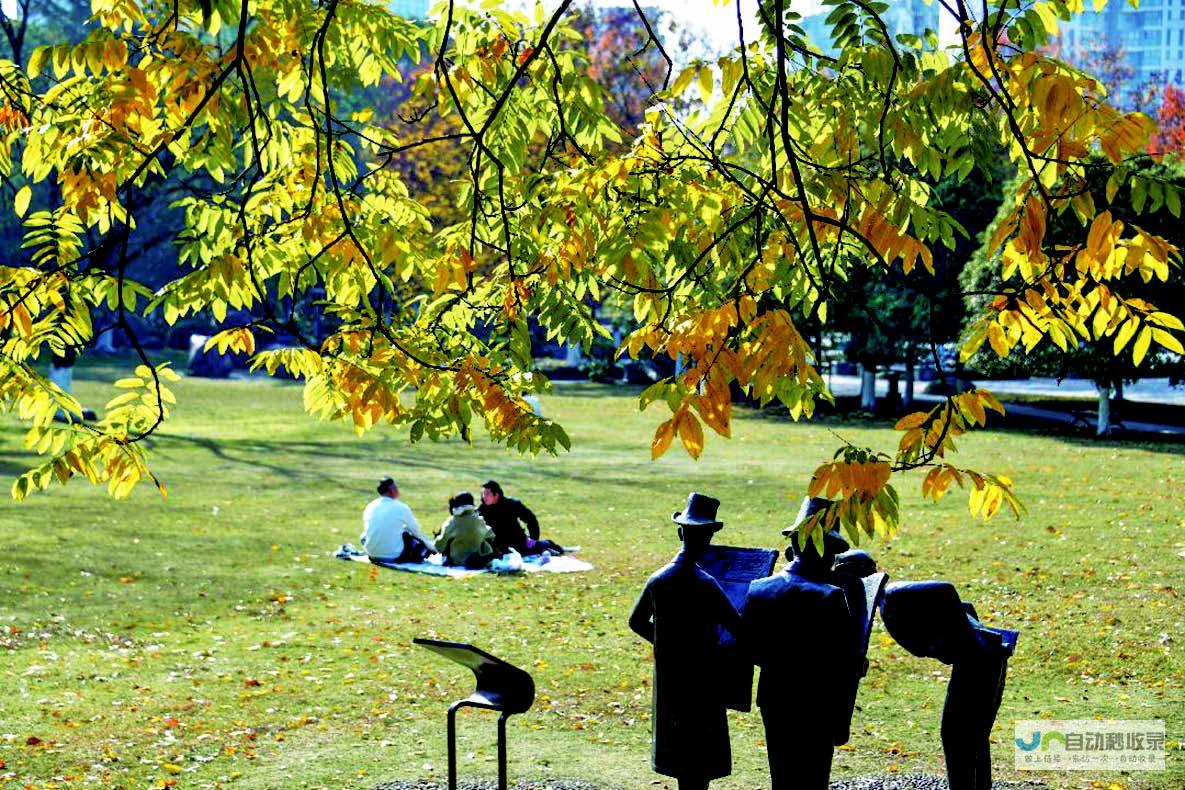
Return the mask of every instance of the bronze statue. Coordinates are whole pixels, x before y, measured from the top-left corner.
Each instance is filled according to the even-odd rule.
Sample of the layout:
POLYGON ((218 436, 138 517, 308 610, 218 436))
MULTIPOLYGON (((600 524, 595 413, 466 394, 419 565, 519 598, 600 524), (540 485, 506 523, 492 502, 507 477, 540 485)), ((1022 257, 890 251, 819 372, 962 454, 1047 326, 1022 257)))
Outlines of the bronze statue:
POLYGON ((825 532, 822 556, 810 540, 801 545, 796 530, 801 523, 830 504, 826 499, 806 498, 793 525, 782 533, 794 535, 787 553, 790 564, 781 573, 751 583, 742 616, 742 639, 761 672, 756 696, 765 728, 772 789, 777 790, 827 790, 834 747, 847 742, 858 683, 864 668, 861 632, 849 606, 848 595, 832 572, 834 557, 849 545, 835 530, 825 532))
POLYGON ((988 627, 979 621, 973 606, 961 601, 956 589, 948 582, 928 581, 897 583, 888 586, 882 605, 882 618, 889 633, 899 644, 914 655, 934 658, 952 666, 941 722, 941 734, 950 790, 990 790, 992 783, 989 738, 1002 699, 1008 659, 1014 651, 1018 632, 988 627))
POLYGON ((630 628, 655 646, 652 719, 652 767, 656 772, 677 779, 680 790, 705 790, 711 781, 731 774, 731 755, 723 686, 715 681, 720 674, 719 630, 721 626, 737 636, 741 619, 716 580, 697 565, 722 523, 717 518, 719 500, 692 492, 683 511, 672 514, 683 548, 669 564, 653 574, 644 587, 629 618, 630 628))

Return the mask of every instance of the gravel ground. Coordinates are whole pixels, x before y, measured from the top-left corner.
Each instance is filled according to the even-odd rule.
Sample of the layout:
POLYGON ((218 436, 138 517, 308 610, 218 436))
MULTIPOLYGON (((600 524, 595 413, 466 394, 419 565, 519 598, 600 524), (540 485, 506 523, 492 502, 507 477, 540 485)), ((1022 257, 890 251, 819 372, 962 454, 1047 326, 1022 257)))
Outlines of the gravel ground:
MULTIPOLYGON (((830 782, 830 790, 949 790, 945 777, 930 775, 896 775, 865 777, 830 782)), ((612 790, 582 780, 564 779, 518 780, 510 784, 511 790, 612 790)), ((446 790, 448 783, 434 780, 417 780, 386 783, 377 786, 374 790, 446 790)), ((1049 786, 1044 782, 1037 780, 1023 781, 998 781, 993 783, 993 790, 1040 790, 1049 786)), ((457 790, 496 790, 496 782, 491 780, 459 780, 457 790)), ((667 784, 661 779, 651 783, 656 787, 667 784)), ((674 789, 674 782, 670 781, 669 786, 674 789)))
MULTIPOLYGON (((857 778, 830 782, 830 790, 950 790, 945 777, 930 775, 896 775, 857 778)), ((992 786, 994 790, 1038 790, 1049 787, 1045 782, 1037 780, 1028 780, 1024 781, 995 781, 992 786)))

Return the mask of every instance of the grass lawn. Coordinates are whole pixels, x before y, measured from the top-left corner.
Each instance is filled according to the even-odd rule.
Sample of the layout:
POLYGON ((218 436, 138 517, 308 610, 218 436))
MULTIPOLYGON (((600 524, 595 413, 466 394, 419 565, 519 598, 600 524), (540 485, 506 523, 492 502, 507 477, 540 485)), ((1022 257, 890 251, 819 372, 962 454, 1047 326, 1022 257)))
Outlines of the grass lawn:
MULTIPOLYGON (((626 615, 645 578, 676 551, 669 518, 693 488, 722 498, 723 544, 777 547, 812 469, 838 445, 834 431, 859 444, 893 447, 892 431, 866 424, 796 424, 741 412, 731 442, 714 437, 698 464, 676 451, 651 464, 648 438, 659 415, 639 414, 631 393, 571 384, 544 399, 544 410, 565 422, 574 450, 560 457, 521 458, 486 442, 409 445, 405 434, 380 429, 361 441, 343 426, 315 422, 302 413, 299 387, 289 383, 187 379, 177 385, 177 414, 153 440, 157 469, 171 490, 165 501, 145 487, 121 504, 77 482, 0 510, 0 787, 368 788, 392 778, 444 777, 446 705, 472 690, 467 672, 409 643, 415 635, 470 641, 533 672, 539 690, 534 708, 509 725, 511 776, 583 778, 628 788, 649 786, 650 649, 626 628, 626 615), (540 514, 546 536, 581 546, 595 573, 453 580, 381 571, 330 557, 338 543, 358 540, 361 510, 382 473, 393 473, 424 525, 439 525, 448 495, 494 476, 540 514)), ((1022 629, 995 732, 997 776, 1012 779, 1013 721, 1037 717, 1166 719, 1171 749, 1164 774, 1041 774, 1053 787, 1185 788, 1185 755, 1177 744, 1185 727, 1185 536, 1185 469, 1179 445, 1125 445, 995 432, 964 438, 962 463, 1014 476, 1031 511, 1027 519, 974 523, 957 493, 939 505, 921 503, 917 477, 901 487, 905 524, 899 538, 871 549, 894 579, 949 578, 987 620, 1022 629)), ((850 745, 837 752, 833 776, 943 771, 937 731, 948 667, 905 654, 877 624, 850 745)), ((714 789, 767 787, 759 716, 731 714, 735 774, 714 789)), ((494 775, 494 714, 466 711, 460 715, 461 776, 494 775)), ((26 464, 18 425, 0 422, 0 462, 5 488, 26 464)), ((101 406, 111 395, 112 368, 80 369, 75 388, 88 405, 101 406)), ((809 636, 785 635, 786 650, 809 649, 809 636)))

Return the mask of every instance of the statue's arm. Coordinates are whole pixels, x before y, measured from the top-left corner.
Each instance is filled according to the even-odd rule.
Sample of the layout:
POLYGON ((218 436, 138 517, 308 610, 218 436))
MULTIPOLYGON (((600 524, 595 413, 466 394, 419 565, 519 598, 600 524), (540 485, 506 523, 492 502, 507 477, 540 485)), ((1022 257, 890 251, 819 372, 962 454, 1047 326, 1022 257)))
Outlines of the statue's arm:
POLYGON ((739 641, 742 639, 742 632, 743 628, 741 616, 718 584, 716 582, 717 616, 718 622, 735 638, 739 641))
POLYGON ((629 628, 647 641, 653 644, 654 638, 653 606, 650 594, 649 585, 647 585, 640 594, 629 617, 629 628))
POLYGON ((851 717, 855 702, 863 662, 860 654, 859 639, 855 629, 851 627, 851 615, 845 593, 837 588, 825 599, 824 610, 830 629, 832 654, 830 665, 838 670, 838 696, 842 703, 832 707, 837 716, 832 732, 833 744, 837 746, 846 743, 850 736, 851 717))

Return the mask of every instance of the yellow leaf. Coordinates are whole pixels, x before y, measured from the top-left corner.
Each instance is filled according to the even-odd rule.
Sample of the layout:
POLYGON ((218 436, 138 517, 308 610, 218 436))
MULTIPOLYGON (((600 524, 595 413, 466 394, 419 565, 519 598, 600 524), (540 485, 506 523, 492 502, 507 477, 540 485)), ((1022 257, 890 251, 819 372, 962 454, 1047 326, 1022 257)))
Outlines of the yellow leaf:
POLYGON ((1116 335, 1113 344, 1113 350, 1114 354, 1118 355, 1132 337, 1139 325, 1139 319, 1135 317, 1131 317, 1125 322, 1116 335))
POLYGON ((1010 348, 1005 334, 998 323, 992 323, 988 328, 988 339, 992 348, 999 357, 1003 358, 1009 356, 1010 348))
POLYGON ((690 411, 683 411, 678 420, 678 430, 680 439, 688 453, 696 460, 703 452, 704 440, 703 431, 699 421, 690 411))
POLYGON ((13 319, 22 335, 26 337, 31 336, 33 331, 31 318, 27 309, 22 305, 18 304, 12 311, 13 319))
POLYGON ((714 76, 710 67, 705 65, 697 72, 697 80, 701 99, 706 105, 709 101, 712 94, 714 82, 714 76))
POLYGON ((674 81, 671 88, 671 93, 676 96, 682 93, 690 84, 695 75, 695 68, 692 66, 683 70, 674 81))
POLYGON ((47 57, 51 54, 49 48, 43 46, 35 49, 29 60, 27 71, 29 78, 36 78, 44 67, 47 57))
POLYGON ((987 390, 979 389, 977 393, 985 406, 992 409, 1002 415, 1005 414, 1005 408, 991 392, 987 390))
POLYGON ((1160 329, 1152 329, 1153 338, 1163 347, 1177 354, 1185 354, 1185 349, 1177 338, 1167 331, 1160 329))
POLYGON ((1148 350, 1152 339, 1152 331, 1150 327, 1145 326, 1136 339, 1133 348, 1133 364, 1139 366, 1148 350))
POLYGON ((23 217, 28 209, 32 195, 30 186, 26 184, 19 189, 16 194, 14 200, 14 211, 18 217, 23 217))
POLYGON ((656 430, 654 438, 652 442, 652 460, 659 458, 667 451, 673 439, 675 431, 675 425, 674 418, 661 423, 656 430))
POLYGON ((929 412, 914 412, 903 417, 896 423, 895 430, 907 430, 920 427, 929 417, 929 412))
POLYGON ((1162 312, 1154 312, 1148 316, 1149 322, 1157 323, 1167 329, 1185 330, 1185 325, 1176 317, 1171 314, 1162 312))
POLYGON ((818 496, 823 489, 827 481, 832 465, 828 464, 824 464, 817 468, 812 477, 808 487, 808 496, 814 497, 818 496))

